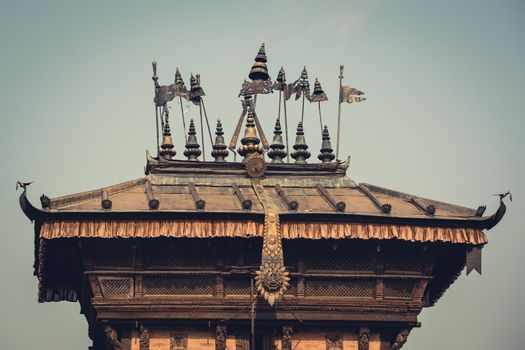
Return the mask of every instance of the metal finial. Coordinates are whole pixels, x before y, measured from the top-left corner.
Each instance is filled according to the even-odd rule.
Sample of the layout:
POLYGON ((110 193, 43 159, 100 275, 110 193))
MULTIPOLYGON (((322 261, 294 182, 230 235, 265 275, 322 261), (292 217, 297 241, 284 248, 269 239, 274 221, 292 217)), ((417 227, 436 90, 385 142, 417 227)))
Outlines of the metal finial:
POLYGON ((309 99, 310 102, 321 102, 326 101, 329 99, 328 98, 320 83, 318 79, 316 78, 315 80, 313 93, 311 95, 309 99))
POLYGON ((152 79, 156 82, 158 80, 157 71, 157 63, 156 61, 152 61, 152 65, 153 73, 152 79))
POLYGON ((239 147, 238 152, 241 156, 245 157, 245 160, 251 157, 251 155, 255 153, 262 154, 264 151, 264 149, 258 136, 255 126, 255 121, 253 111, 249 110, 247 116, 246 127, 244 136, 241 140, 242 146, 239 147))
POLYGON ((304 66, 302 71, 301 74, 300 78, 303 80, 308 80, 308 74, 306 68, 306 66, 304 66))
POLYGON ((267 62, 267 58, 265 50, 265 45, 263 42, 255 58, 255 62, 252 67, 249 74, 249 78, 252 80, 261 80, 265 81, 269 79, 269 75, 266 63, 267 62))
POLYGON ((176 69, 175 78, 174 82, 177 87, 181 87, 185 85, 181 74, 178 67, 176 69))
POLYGON ((310 158, 311 154, 308 150, 308 146, 305 140, 303 127, 303 123, 301 120, 298 124, 296 135, 296 139, 295 143, 293 147, 295 151, 290 154, 293 159, 295 159, 295 163, 306 163, 306 159, 310 158))
POLYGON ((160 156, 161 156, 165 159, 169 160, 173 158, 176 154, 173 143, 168 119, 166 119, 166 121, 164 125, 163 134, 163 139, 161 147, 160 156))
POLYGON ((320 151, 321 152, 318 156, 318 159, 322 161, 324 163, 328 163, 335 159, 335 155, 333 154, 333 150, 331 145, 329 133, 327 126, 325 125, 323 130, 322 139, 322 143, 320 151))
POLYGON ((324 92, 319 81, 317 77, 316 76, 314 85, 314 89, 313 93, 316 94, 323 94, 324 92))
POLYGON ((281 126, 280 121, 281 120, 277 119, 275 125, 273 141, 269 148, 272 149, 268 152, 268 156, 272 159, 272 163, 283 163, 282 159, 287 156, 287 152, 283 149, 285 149, 285 145, 283 144, 281 126))
POLYGON ((195 127, 193 119, 191 119, 190 122, 188 136, 188 140, 185 146, 186 150, 184 151, 184 155, 191 161, 198 161, 198 158, 201 154, 200 146, 197 139, 195 127))
POLYGON ((215 142, 213 145, 212 155, 215 159, 216 162, 225 162, 225 158, 227 157, 229 153, 225 144, 224 141, 222 125, 220 119, 218 119, 217 122, 215 136, 216 134, 215 142))
POLYGON ((190 87, 189 100, 193 102, 196 105, 198 105, 202 95, 203 97, 205 94, 200 84, 200 75, 196 73, 195 77, 192 72, 191 74, 190 81, 190 87))
POLYGON ((277 82, 282 84, 286 82, 285 72, 283 67, 282 65, 279 71, 278 75, 276 79, 277 82))
POLYGON ((193 91, 199 88, 200 88, 199 82, 198 81, 194 75, 195 74, 191 73, 190 78, 190 90, 193 91))

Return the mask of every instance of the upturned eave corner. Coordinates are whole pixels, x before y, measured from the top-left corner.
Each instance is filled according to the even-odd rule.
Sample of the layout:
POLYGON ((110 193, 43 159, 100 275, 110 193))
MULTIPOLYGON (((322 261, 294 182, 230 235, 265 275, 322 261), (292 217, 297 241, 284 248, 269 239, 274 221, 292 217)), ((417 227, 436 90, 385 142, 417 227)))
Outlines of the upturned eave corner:
POLYGON ((39 217, 39 215, 42 211, 39 209, 33 206, 27 197, 27 192, 24 190, 21 194, 19 198, 19 203, 21 208, 23 212, 30 221, 33 222, 39 217))

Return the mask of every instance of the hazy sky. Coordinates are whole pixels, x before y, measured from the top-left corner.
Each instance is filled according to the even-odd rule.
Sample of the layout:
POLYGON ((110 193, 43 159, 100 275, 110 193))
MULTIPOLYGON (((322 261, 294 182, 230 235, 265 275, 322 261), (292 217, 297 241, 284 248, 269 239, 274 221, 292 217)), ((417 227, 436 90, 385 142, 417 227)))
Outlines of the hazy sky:
MULTIPOLYGON (((324 118, 335 137, 339 64, 345 64, 345 83, 365 90, 369 99, 363 104, 343 106, 343 154, 353 156, 349 175, 356 180, 470 207, 488 204, 487 214, 496 210, 497 198, 490 195, 510 189, 515 196, 503 221, 488 233, 489 243, 483 251, 483 275, 462 275, 436 306, 420 313, 422 328, 413 330, 405 349, 522 349, 525 342, 524 254, 525 238, 521 220, 525 213, 524 159, 525 1, 511 1, 236 1, 148 1, 33 2, 0 0, 0 146, 2 161, 0 196, 0 274, 0 334, 3 349, 88 349, 87 324, 76 303, 37 304, 37 280, 32 275, 33 253, 33 227, 19 209, 15 180, 35 180, 28 193, 35 204, 43 192, 52 197, 98 188, 143 176, 146 149, 156 148, 152 99, 151 60, 158 60, 160 83, 171 83, 177 65, 189 85, 189 73, 200 72, 210 118, 221 118, 228 141, 240 111, 237 93, 250 68, 261 41, 266 41, 269 71, 274 78, 280 66, 284 65, 289 79, 297 77, 305 64, 313 81, 317 75, 331 100, 323 104, 324 118)), ((260 97, 257 108, 268 135, 271 131, 277 112, 277 94, 260 97)), ((320 144, 316 106, 306 105, 306 137, 315 158, 320 144)), ((175 103, 172 128, 179 157, 183 150, 178 107, 175 103)), ((296 125, 301 106, 291 101, 289 108, 290 125, 296 125)), ((199 111, 192 107, 188 115, 195 118, 199 111)))

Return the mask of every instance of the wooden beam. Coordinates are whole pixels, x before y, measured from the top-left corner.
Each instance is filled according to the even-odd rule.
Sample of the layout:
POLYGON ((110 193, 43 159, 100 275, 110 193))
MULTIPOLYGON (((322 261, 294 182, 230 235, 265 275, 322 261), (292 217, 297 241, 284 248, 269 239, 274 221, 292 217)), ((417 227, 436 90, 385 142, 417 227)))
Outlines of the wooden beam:
POLYGON ((199 195, 194 184, 195 183, 190 182, 188 185, 190 192, 195 204, 197 209, 204 209, 205 207, 205 202, 199 195))
POLYGON ((278 184, 276 184, 275 187, 276 192, 283 201, 287 206, 290 211, 295 211, 297 210, 299 205, 298 202, 290 199, 282 187, 278 184))
POLYGON ((158 209, 160 204, 159 200, 155 198, 152 186, 150 181, 148 179, 145 183, 145 192, 147 196, 148 202, 148 206, 150 210, 154 210, 158 209))
POLYGON ((436 209, 434 205, 429 205, 425 206, 421 200, 415 197, 411 197, 410 202, 411 203, 422 212, 426 215, 431 216, 432 216, 436 213, 435 212, 436 209))
POLYGON ((107 191, 106 190, 102 190, 101 193, 101 205, 102 209, 105 209, 110 210, 112 207, 112 202, 109 198, 109 195, 107 191))
POLYGON ((315 187, 318 191, 320 195, 324 198, 333 209, 339 212, 344 212, 346 207, 346 203, 344 201, 336 202, 335 200, 321 184, 316 184, 315 187))
POLYGON ((245 198, 237 184, 233 184, 232 186, 235 194, 239 201, 240 201, 242 208, 242 209, 247 210, 251 210, 253 204, 251 200, 245 198))
POLYGON ((387 203, 381 203, 369 190, 365 185, 360 184, 359 186, 358 184, 358 189, 369 198, 378 209, 383 213, 387 214, 391 212, 391 205, 387 203))

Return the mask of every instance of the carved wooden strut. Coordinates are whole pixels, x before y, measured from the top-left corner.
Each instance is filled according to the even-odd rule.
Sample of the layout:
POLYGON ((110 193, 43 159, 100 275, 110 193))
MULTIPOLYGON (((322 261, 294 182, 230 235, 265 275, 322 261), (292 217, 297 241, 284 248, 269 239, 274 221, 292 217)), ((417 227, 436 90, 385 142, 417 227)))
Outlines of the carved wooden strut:
POLYGON ((256 276, 256 286, 258 291, 270 305, 274 305, 277 300, 282 297, 289 286, 289 274, 284 265, 279 214, 278 210, 270 200, 266 197, 262 183, 257 179, 252 179, 252 185, 255 192, 265 211, 265 218, 263 236, 263 243, 261 264, 256 276))

